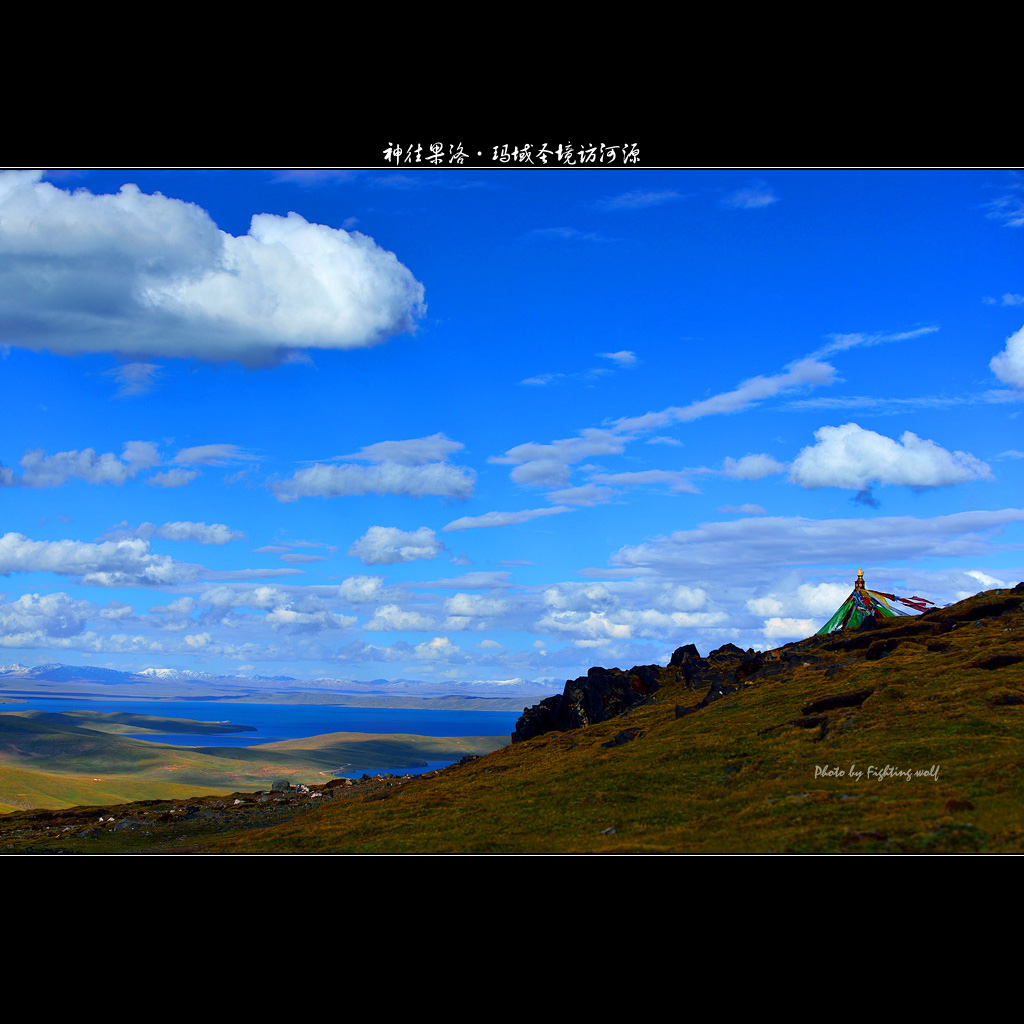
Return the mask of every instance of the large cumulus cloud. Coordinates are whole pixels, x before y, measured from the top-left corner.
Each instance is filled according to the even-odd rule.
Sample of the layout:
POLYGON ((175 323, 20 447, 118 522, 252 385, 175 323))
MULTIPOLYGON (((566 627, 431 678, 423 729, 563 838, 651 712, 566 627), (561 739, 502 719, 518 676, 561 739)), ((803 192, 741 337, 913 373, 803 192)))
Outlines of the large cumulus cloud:
POLYGON ((951 452, 907 430, 898 441, 851 423, 836 427, 825 426, 815 432, 817 443, 802 450, 791 467, 791 480, 806 488, 836 487, 863 491, 875 483, 923 487, 934 487, 992 478, 991 470, 986 464, 969 453, 961 451, 951 452))
POLYGON ((100 351, 132 356, 182 356, 267 365, 305 348, 346 349, 374 345, 391 335, 411 330, 423 312, 423 287, 408 269, 366 235, 310 223, 298 215, 255 214, 248 234, 237 238, 220 230, 202 207, 158 194, 146 195, 131 183, 110 195, 66 191, 41 180, 41 171, 0 172, 0 343, 67 354, 100 351))
POLYGON ((1004 382, 1018 389, 1024 389, 1024 326, 1007 338, 1005 349, 990 360, 990 369, 1004 382))

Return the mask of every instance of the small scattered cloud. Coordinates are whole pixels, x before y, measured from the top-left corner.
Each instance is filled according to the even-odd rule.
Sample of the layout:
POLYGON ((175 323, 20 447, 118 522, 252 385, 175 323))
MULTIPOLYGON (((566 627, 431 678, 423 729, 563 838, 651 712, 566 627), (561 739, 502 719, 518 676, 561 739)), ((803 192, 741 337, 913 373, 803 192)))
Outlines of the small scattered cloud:
POLYGON ((91 484, 113 484, 119 486, 132 479, 141 471, 158 464, 160 460, 156 447, 149 442, 133 441, 126 443, 120 457, 110 452, 97 455, 94 449, 72 450, 48 455, 41 449, 29 450, 19 462, 23 471, 19 481, 23 487, 48 488, 64 485, 69 479, 80 479, 91 484))
POLYGON ((764 180, 757 180, 723 198, 722 205, 735 209, 755 209, 774 204, 778 199, 773 190, 764 180))
POLYGON ((737 506, 731 505, 719 506, 718 511, 724 514, 731 514, 753 516, 761 516, 767 514, 767 510, 762 506, 755 504, 746 503, 737 506))
POLYGON ((170 540, 220 546, 245 538, 245 533, 232 529, 224 524, 207 524, 203 522, 175 521, 157 525, 146 521, 137 527, 130 527, 126 521, 107 531, 99 540, 104 541, 136 537, 146 539, 154 537, 170 540))
POLYGON ((473 529, 499 527, 519 524, 537 518, 569 512, 574 510, 565 506, 554 506, 554 507, 508 512, 502 512, 496 511, 477 516, 467 516, 454 520, 443 527, 443 531, 453 531, 473 529))
POLYGON ((1024 326, 1006 339, 1005 349, 990 360, 990 368, 999 379, 1017 389, 1024 389, 1024 326))
POLYGON ((403 531, 394 527, 373 526, 349 548, 348 556, 357 557, 366 565, 389 564, 435 558, 445 547, 437 538, 434 531, 424 526, 415 531, 403 531))
POLYGON ((365 461, 375 463, 391 462, 406 466, 420 466, 435 462, 447 461, 451 455, 465 447, 463 443, 451 439, 442 433, 438 433, 425 437, 394 441, 389 440, 375 443, 365 446, 356 453, 334 457, 336 461, 365 461))
POLYGON ((195 446, 180 450, 171 461, 175 464, 193 466, 198 465, 223 466, 246 461, 255 461, 257 457, 233 444, 220 443, 195 446))
POLYGON ((801 388, 823 386, 833 383, 836 370, 829 364, 808 357, 790 364, 783 373, 771 377, 759 376, 746 380, 733 390, 691 403, 683 407, 673 407, 639 416, 622 418, 614 422, 615 430, 621 432, 645 432, 679 422, 689 422, 711 415, 729 414, 741 411, 766 399, 801 388))
POLYGON ((664 483, 668 485, 671 491, 678 493, 700 493, 698 489, 689 479, 689 475, 686 471, 653 470, 631 471, 616 473, 593 473, 589 479, 593 482, 599 484, 609 484, 623 486, 629 486, 664 483))
POLYGON ((662 205, 686 198, 686 194, 670 189, 661 190, 635 190, 608 197, 602 200, 597 201, 594 205, 603 210, 612 211, 639 209, 662 205))
POLYGON ((437 628, 437 623, 433 618, 416 611, 404 610, 397 605, 391 604, 378 607, 370 620, 365 624, 364 629, 371 631, 389 632, 396 631, 431 631, 437 628))
POLYGON ((869 347, 894 342, 916 339, 937 332, 940 328, 936 325, 928 325, 900 332, 882 332, 870 333, 858 332, 828 335, 828 343, 811 355, 813 359, 857 347, 869 347))
POLYGON ((452 465, 444 459, 464 446, 440 433, 430 437, 380 442, 365 447, 356 453, 337 457, 335 461, 362 460, 370 465, 332 465, 320 463, 299 471, 284 481, 270 481, 269 485, 279 501, 286 502, 309 496, 330 497, 361 495, 371 493, 420 497, 430 495, 464 500, 472 496, 475 479, 474 470, 452 465))
POLYGON ((521 237, 527 241, 555 241, 578 242, 606 242, 610 240, 597 232, 585 231, 570 227, 553 227, 530 230, 521 237))
POLYGON ((612 488, 595 484, 586 484, 580 486, 561 489, 547 493, 547 498, 554 503, 587 507, 610 502, 621 493, 612 488))
POLYGON ((535 486, 560 486, 568 483, 572 465, 597 455, 619 454, 624 448, 626 440, 609 429, 587 428, 574 438, 556 440, 549 444, 527 443, 512 447, 502 456, 491 457, 488 461, 499 464, 510 464, 515 466, 510 475, 515 482, 535 486))
POLYGON ((105 373, 117 381, 119 387, 115 397, 121 398, 138 396, 149 393, 156 384, 161 372, 161 368, 157 363, 130 362, 105 373))
POLYGON ((1024 295, 1016 293, 1004 293, 1001 300, 991 297, 983 297, 982 303, 989 305, 996 305, 1011 306, 1024 305, 1024 295))
POLYGON ((1005 226, 1012 227, 1024 227, 1024 180, 1015 174, 1015 179, 1010 185, 1008 191, 987 204, 987 217, 1002 221, 1005 226))
POLYGON ((164 472, 157 473, 146 479, 145 483, 149 485, 164 488, 175 488, 184 486, 193 481, 199 474, 199 470, 187 470, 175 468, 164 472))
POLYGON ((635 352, 627 350, 622 350, 615 352, 611 352, 597 353, 602 358, 610 359, 621 367, 631 367, 637 364, 637 357, 635 352))
POLYGON ((722 475, 737 479, 758 480, 771 475, 775 475, 786 471, 786 466, 768 455, 762 454, 749 454, 737 460, 730 457, 725 458, 721 471, 722 475))

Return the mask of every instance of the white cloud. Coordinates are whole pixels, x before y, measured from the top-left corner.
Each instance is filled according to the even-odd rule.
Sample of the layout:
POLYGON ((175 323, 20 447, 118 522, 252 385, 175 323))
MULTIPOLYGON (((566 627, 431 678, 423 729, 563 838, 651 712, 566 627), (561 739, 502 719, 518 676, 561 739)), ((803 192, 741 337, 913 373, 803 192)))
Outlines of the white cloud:
POLYGON ((829 336, 829 343, 812 355, 814 359, 834 352, 847 350, 856 347, 868 347, 886 343, 915 339, 939 331, 939 326, 929 325, 900 332, 890 333, 869 333, 857 332, 842 334, 833 334, 829 336))
POLYGON ((829 385, 835 378, 834 367, 809 357, 791 364, 784 373, 769 377, 759 376, 746 380, 734 389, 683 407, 672 407, 640 416, 619 419, 614 423, 617 431, 649 431, 677 422, 689 422, 706 416, 738 412, 762 400, 803 387, 829 385))
POLYGON ((384 582, 383 576, 352 576, 347 578, 339 585, 338 590, 339 597, 351 604, 367 603, 378 599, 383 592, 384 582))
POLYGON ((157 364, 137 362, 131 362, 106 372, 117 380, 119 387, 116 397, 130 397, 148 393, 155 386, 160 374, 160 368, 157 364))
POLYGON ((814 634, 822 624, 815 619, 799 619, 788 617, 771 617, 766 621, 762 631, 766 638, 772 640, 791 640, 804 639, 814 634))
POLYGON ((121 621, 135 617, 134 609, 129 605, 123 602, 115 601, 110 601, 107 605, 100 609, 99 614, 101 618, 112 621, 121 621))
POLYGON ((635 365, 637 361, 636 354, 632 351, 624 350, 613 352, 598 353, 599 356, 613 361, 622 367, 631 367, 635 365))
POLYGON ((766 182, 758 180, 751 183, 746 187, 733 192, 722 200, 723 205, 736 209, 754 209, 764 207, 778 201, 778 197, 774 193, 771 187, 766 182))
POLYGON ((445 601, 444 608, 447 615, 473 617, 492 617, 504 613, 508 608, 508 602, 498 598, 491 598, 477 594, 457 593, 445 601))
POLYGON ((297 472, 288 480, 274 482, 271 487, 279 501, 289 501, 308 496, 331 497, 362 495, 367 493, 390 494, 418 497, 429 495, 465 499, 472 495, 475 477, 473 471, 443 463, 433 463, 423 466, 405 466, 399 463, 385 463, 373 466, 338 466, 319 464, 297 472))
POLYGON ((449 438, 441 432, 425 437, 394 441, 390 440, 374 443, 363 447, 357 453, 336 457, 340 460, 356 460, 377 463, 394 463, 405 466, 421 466, 436 462, 445 462, 454 453, 464 448, 464 444, 449 438))
POLYGON ((802 450, 791 466, 791 480, 806 488, 835 487, 864 491, 876 483, 924 487, 933 487, 993 478, 989 467, 968 452, 948 452, 933 441, 920 438, 908 430, 897 441, 852 423, 837 427, 823 427, 815 432, 817 443, 802 450))
POLYGON ((468 516, 460 518, 449 523, 443 527, 443 531, 454 531, 472 529, 498 527, 522 523, 536 518, 568 512, 573 510, 564 506, 510 512, 491 512, 472 517, 468 516))
POLYGON ((738 460, 728 457, 724 461, 721 473, 726 476, 739 479, 756 480, 785 471, 786 466, 763 452, 762 454, 749 454, 738 460))
POLYGON ((242 461, 254 461, 257 457, 246 452, 238 446, 233 444, 220 443, 195 446, 183 449, 176 454, 172 461, 178 465, 201 465, 222 466, 242 461))
POLYGON ((576 487, 566 488, 550 492, 547 496, 549 500, 567 505, 582 506, 586 507, 609 502, 620 493, 612 488, 593 484, 587 484, 576 487))
POLYGON ((422 527, 415 531, 403 531, 394 527, 371 526, 363 536, 353 543, 348 552, 349 556, 358 557, 365 565, 397 563, 434 558, 445 548, 431 528, 422 527))
POLYGON ((988 203, 989 211, 987 216, 1003 221, 1005 226, 1016 227, 1024 227, 1024 196, 1022 192, 1024 188, 1024 181, 1020 180, 1019 175, 1014 174, 1015 180, 1011 182, 1008 192, 988 203))
POLYGON ((272 481, 270 485, 279 501, 286 502, 309 496, 330 497, 360 495, 369 493, 390 494, 418 497, 430 495, 466 499, 472 495, 475 478, 473 470, 451 465, 444 459, 464 446, 440 433, 428 437, 397 441, 386 441, 366 446, 357 453, 339 457, 343 460, 367 460, 371 465, 331 465, 320 463, 299 471, 285 481, 272 481))
POLYGON ((147 485, 165 488, 176 488, 186 485, 195 479, 200 473, 196 470, 184 470, 175 468, 164 472, 154 474, 145 481, 147 485))
POLYGON ((74 599, 64 591, 45 595, 25 594, 11 602, 0 601, 0 631, 7 633, 25 632, 37 634, 41 637, 65 637, 78 635, 84 630, 87 620, 92 611, 92 605, 87 601, 74 599))
POLYGON ((595 203, 598 207, 611 211, 638 209, 661 205, 684 198, 685 195, 674 190, 636 190, 605 198, 595 203))
POLYGON ((148 539, 154 536, 169 540, 194 542, 205 545, 223 545, 235 540, 244 539, 245 534, 240 531, 233 530, 224 524, 207 524, 202 522, 174 521, 158 526, 152 523, 144 522, 134 529, 125 522, 109 530, 101 539, 106 540, 114 540, 131 537, 137 537, 148 539))
POLYGON ((121 458, 110 452, 99 455, 91 448, 61 452, 48 456, 40 449, 27 451, 20 461, 23 471, 20 481, 22 485, 35 488, 46 488, 60 486, 70 478, 82 479, 91 484, 111 483, 120 486, 143 470, 159 464, 159 456, 154 445, 148 442, 135 441, 126 443, 121 458))
POLYGON ((992 358, 989 365, 995 375, 1004 382, 1016 388, 1024 389, 1024 326, 1007 338, 1005 350, 992 358))
POLYGON ((5 343, 66 354, 101 351, 133 355, 234 359, 251 365, 273 363, 306 348, 348 349, 376 344, 391 335, 412 330, 423 311, 423 287, 396 258, 365 235, 306 222, 299 214, 253 216, 248 234, 237 238, 219 230, 206 211, 195 205, 158 194, 146 195, 129 183, 110 196, 66 191, 42 181, 40 171, 0 172, 0 215, 5 227, 0 239, 0 327, 5 343))
POLYGON ((419 612, 404 610, 394 603, 378 607, 371 619, 364 626, 364 630, 385 632, 394 631, 429 631, 435 629, 437 625, 432 618, 419 612))
POLYGON ((137 585, 157 585, 181 582, 197 577, 197 567, 177 562, 167 556, 150 554, 148 542, 139 538, 105 542, 97 544, 69 540, 49 541, 35 541, 17 533, 6 533, 0 540, 0 576, 15 572, 51 572, 61 575, 80 576, 83 583, 102 586, 137 585))
POLYGON ((746 603, 747 609, 756 615, 761 616, 777 616, 783 611, 785 606, 783 601, 778 598, 770 596, 760 597, 762 598, 749 599, 746 603))
POLYGON ((524 241, 539 240, 560 240, 572 242, 584 241, 589 242, 605 242, 609 239, 596 232, 589 232, 570 227, 551 227, 531 230, 522 236, 524 241))
POLYGON ((671 576, 711 572, 724 583, 743 583, 754 575, 770 576, 778 565, 823 565, 879 563, 926 557, 980 557, 992 551, 990 535, 1009 524, 1024 522, 1024 509, 1010 509, 966 512, 930 518, 873 516, 869 518, 817 520, 794 517, 766 517, 702 524, 695 528, 620 549, 610 557, 613 565, 634 570, 648 570, 671 576))
POLYGON ((755 504, 746 503, 736 506, 728 505, 719 507, 718 511, 724 514, 735 514, 753 516, 761 516, 766 514, 766 510, 763 506, 755 504))
POLYGON ((269 612, 263 620, 274 629, 290 633, 314 633, 329 629, 345 629, 355 625, 358 621, 356 617, 343 615, 327 610, 307 612, 285 607, 278 607, 269 612))
POLYGON ((1014 583, 997 578, 978 570, 967 570, 966 575, 977 581, 983 590, 995 589, 1005 589, 1013 587, 1014 583))
POLYGON ((415 646, 415 654, 418 659, 429 661, 447 661, 453 659, 460 659, 462 651, 445 636, 434 637, 431 641, 415 646))
MULTIPOLYGON (((831 616, 849 595, 851 588, 850 583, 823 583, 817 584, 801 583, 794 589, 772 592, 761 597, 746 600, 746 608, 756 615, 766 617, 792 616, 799 613, 814 616, 819 626, 831 616)), ((797 621, 791 617, 786 621, 797 621)))
POLYGON ((586 428, 577 437, 558 440, 545 444, 531 442, 512 447, 502 456, 492 457, 488 460, 493 463, 515 465, 510 475, 514 481, 528 485, 557 487, 569 483, 571 465, 596 455, 617 454, 624 450, 625 440, 610 430, 594 428, 586 428))
POLYGON ((536 629, 586 639, 628 639, 636 637, 659 639, 676 634, 680 631, 719 625, 728 617, 722 612, 664 612, 653 609, 620 608, 608 613, 564 611, 549 612, 536 623, 536 629))
POLYGON ((664 483, 669 485, 671 491, 678 493, 700 493, 698 489, 693 485, 685 471, 673 471, 652 469, 648 470, 614 473, 593 473, 590 478, 594 483, 620 485, 625 486, 664 483))

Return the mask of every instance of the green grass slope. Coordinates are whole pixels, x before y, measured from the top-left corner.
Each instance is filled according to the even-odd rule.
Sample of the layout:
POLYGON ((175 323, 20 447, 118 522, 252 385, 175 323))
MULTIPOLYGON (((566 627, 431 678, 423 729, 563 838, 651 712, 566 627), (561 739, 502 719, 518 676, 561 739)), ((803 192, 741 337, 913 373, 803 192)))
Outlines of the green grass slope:
POLYGON ((1024 593, 987 593, 958 605, 855 634, 815 638, 774 651, 738 689, 700 710, 677 717, 677 707, 692 708, 705 696, 674 680, 624 717, 568 733, 550 733, 430 778, 410 781, 386 794, 343 805, 331 804, 277 828, 203 846, 208 852, 511 853, 1022 852, 1024 836, 1024 593), (625 729, 636 730, 634 740, 609 746, 625 729))
MULTIPOLYGON (((957 605, 862 632, 816 637, 769 652, 734 677, 735 689, 700 708, 708 689, 690 690, 678 669, 662 669, 662 688, 624 716, 567 733, 548 733, 445 771, 346 790, 344 799, 322 799, 266 829, 253 814, 241 828, 221 821, 215 834, 193 829, 185 840, 133 832, 124 849, 213 853, 926 853, 1020 853, 1024 845, 1024 589, 983 594, 957 605)), ((7 843, 0 827, 0 850, 31 848, 31 830, 7 843)), ((85 837, 61 843, 72 853, 99 849, 85 837)), ((103 850, 115 851, 120 840, 111 834, 103 850)))

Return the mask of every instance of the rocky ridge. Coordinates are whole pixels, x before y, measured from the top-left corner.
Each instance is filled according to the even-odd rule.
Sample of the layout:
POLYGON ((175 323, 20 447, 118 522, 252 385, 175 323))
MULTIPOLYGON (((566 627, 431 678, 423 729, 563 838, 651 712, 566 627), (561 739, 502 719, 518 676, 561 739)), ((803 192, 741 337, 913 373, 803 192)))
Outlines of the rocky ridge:
MULTIPOLYGON (((563 692, 524 710, 511 737, 514 744, 551 732, 564 732, 611 719, 656 698, 657 690, 676 682, 692 690, 707 689, 704 698, 695 705, 676 708, 679 717, 697 712, 722 697, 753 684, 777 676, 796 665, 809 666, 820 664, 826 656, 850 654, 871 662, 886 657, 906 642, 924 644, 927 651, 941 654, 947 647, 939 637, 970 623, 1012 614, 1017 615, 1024 609, 1024 581, 1011 590, 981 603, 970 601, 916 615, 863 623, 859 629, 811 637, 767 652, 745 651, 730 642, 702 657, 693 643, 675 649, 667 667, 656 665, 635 666, 627 671, 594 667, 585 676, 566 682, 563 692)), ((995 669, 1024 662, 1024 651, 1009 651, 981 659, 969 667, 995 669)), ((843 669, 831 656, 820 666, 830 677, 843 669)))

